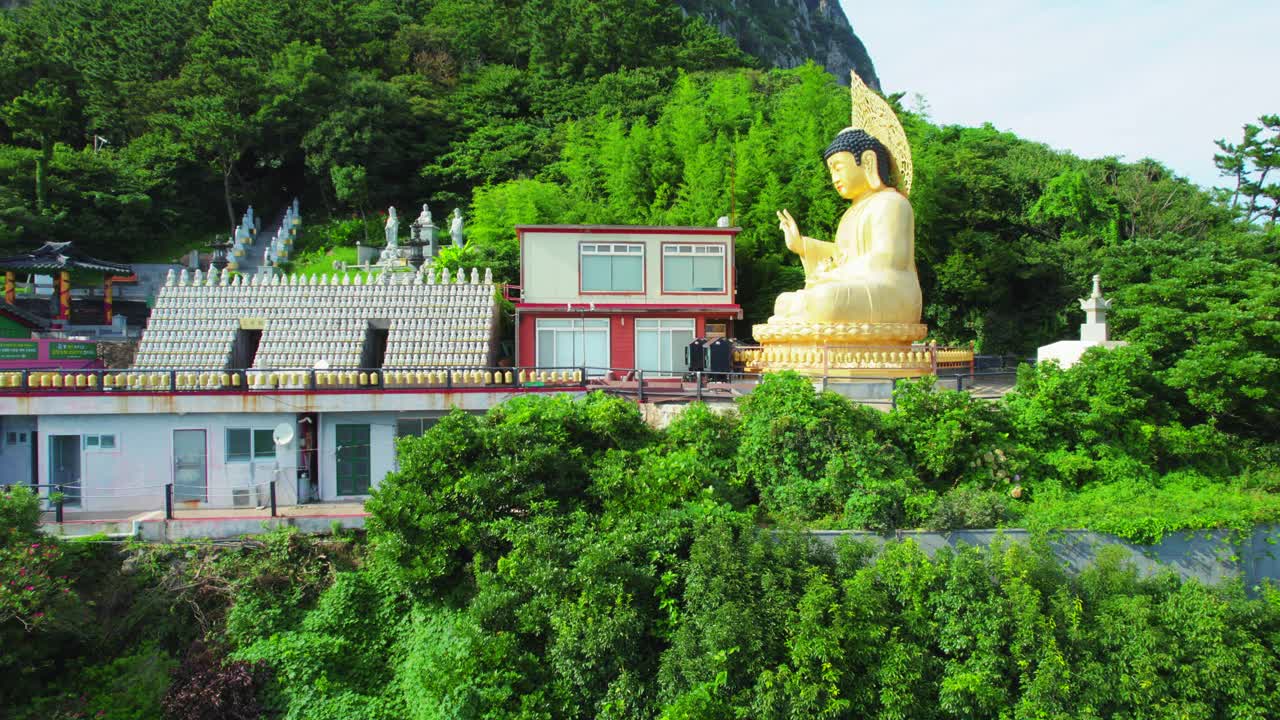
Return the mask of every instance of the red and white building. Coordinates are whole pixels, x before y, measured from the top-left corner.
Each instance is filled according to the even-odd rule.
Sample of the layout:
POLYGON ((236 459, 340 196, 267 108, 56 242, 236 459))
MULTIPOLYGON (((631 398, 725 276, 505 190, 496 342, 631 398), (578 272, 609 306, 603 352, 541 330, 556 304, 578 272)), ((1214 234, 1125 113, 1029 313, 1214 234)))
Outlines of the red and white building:
POLYGON ((678 374, 686 371, 684 348, 696 338, 733 337, 735 323, 743 316, 735 295, 734 246, 739 227, 676 227, 533 225, 516 227, 520 247, 521 291, 516 306, 516 356, 520 367, 587 367, 590 375, 602 375, 608 370, 640 369, 650 374, 678 374))

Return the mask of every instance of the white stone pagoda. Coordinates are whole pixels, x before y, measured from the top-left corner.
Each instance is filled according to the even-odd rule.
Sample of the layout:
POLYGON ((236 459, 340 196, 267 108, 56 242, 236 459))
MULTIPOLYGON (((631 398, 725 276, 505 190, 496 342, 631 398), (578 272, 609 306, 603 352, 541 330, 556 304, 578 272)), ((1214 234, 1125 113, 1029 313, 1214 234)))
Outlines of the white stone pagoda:
POLYGON ((1110 340, 1105 316, 1111 305, 1111 300, 1103 298, 1101 288, 1101 275, 1094 275, 1092 292, 1090 297, 1080 300, 1080 305, 1086 314, 1086 322, 1080 326, 1080 339, 1060 341, 1038 348, 1037 362, 1056 361, 1062 368, 1067 368, 1075 364, 1087 349, 1097 346, 1112 348, 1124 346, 1127 342, 1110 340))

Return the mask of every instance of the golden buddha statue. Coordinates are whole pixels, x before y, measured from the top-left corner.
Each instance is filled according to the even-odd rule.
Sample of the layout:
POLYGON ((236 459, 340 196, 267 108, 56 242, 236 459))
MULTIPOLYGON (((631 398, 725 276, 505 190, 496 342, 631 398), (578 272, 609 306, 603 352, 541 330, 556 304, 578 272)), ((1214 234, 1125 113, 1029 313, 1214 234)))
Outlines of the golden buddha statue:
POLYGON ((749 363, 758 369, 811 368, 820 352, 824 371, 839 366, 914 375, 921 369, 920 353, 911 353, 911 343, 924 338, 928 330, 921 322, 922 297, 914 257, 914 216, 907 197, 912 181, 910 149, 904 131, 888 103, 852 74, 853 126, 841 131, 823 154, 835 190, 851 204, 842 217, 832 243, 803 236, 795 219, 784 209, 777 213, 787 248, 799 255, 806 274, 805 288, 779 295, 769 322, 752 328, 768 362, 749 363), (832 348, 856 350, 849 353, 836 352, 837 361, 832 361, 832 348))

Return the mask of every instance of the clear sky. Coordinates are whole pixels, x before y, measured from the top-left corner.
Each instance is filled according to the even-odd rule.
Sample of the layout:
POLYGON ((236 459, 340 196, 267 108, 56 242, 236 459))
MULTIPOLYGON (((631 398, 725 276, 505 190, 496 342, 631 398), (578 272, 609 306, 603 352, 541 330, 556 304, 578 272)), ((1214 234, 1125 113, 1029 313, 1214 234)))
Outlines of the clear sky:
POLYGON ((1162 2, 1080 0, 1071 3, 1004 0, 981 0, 971 3, 949 0, 840 0, 854 30, 868 49, 885 93, 906 92, 905 104, 912 108, 914 93, 922 95, 934 123, 977 125, 986 123, 1085 157, 1118 155, 1129 161, 1151 156, 1200 185, 1223 185, 1213 164, 1214 139, 1239 140, 1241 126, 1263 114, 1280 113, 1280 2, 1177 0, 1162 2))

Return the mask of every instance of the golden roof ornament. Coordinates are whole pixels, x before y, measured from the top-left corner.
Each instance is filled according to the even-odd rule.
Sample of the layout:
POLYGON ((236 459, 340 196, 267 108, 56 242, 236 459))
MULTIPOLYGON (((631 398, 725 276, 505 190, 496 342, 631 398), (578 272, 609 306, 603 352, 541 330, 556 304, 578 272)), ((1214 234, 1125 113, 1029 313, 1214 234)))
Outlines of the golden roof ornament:
POLYGON ((851 75, 852 125, 849 129, 861 129, 882 143, 889 152, 889 163, 893 179, 892 184, 905 196, 909 196, 913 179, 913 166, 910 148, 905 132, 896 114, 887 101, 863 82, 855 72, 851 70, 851 75))

